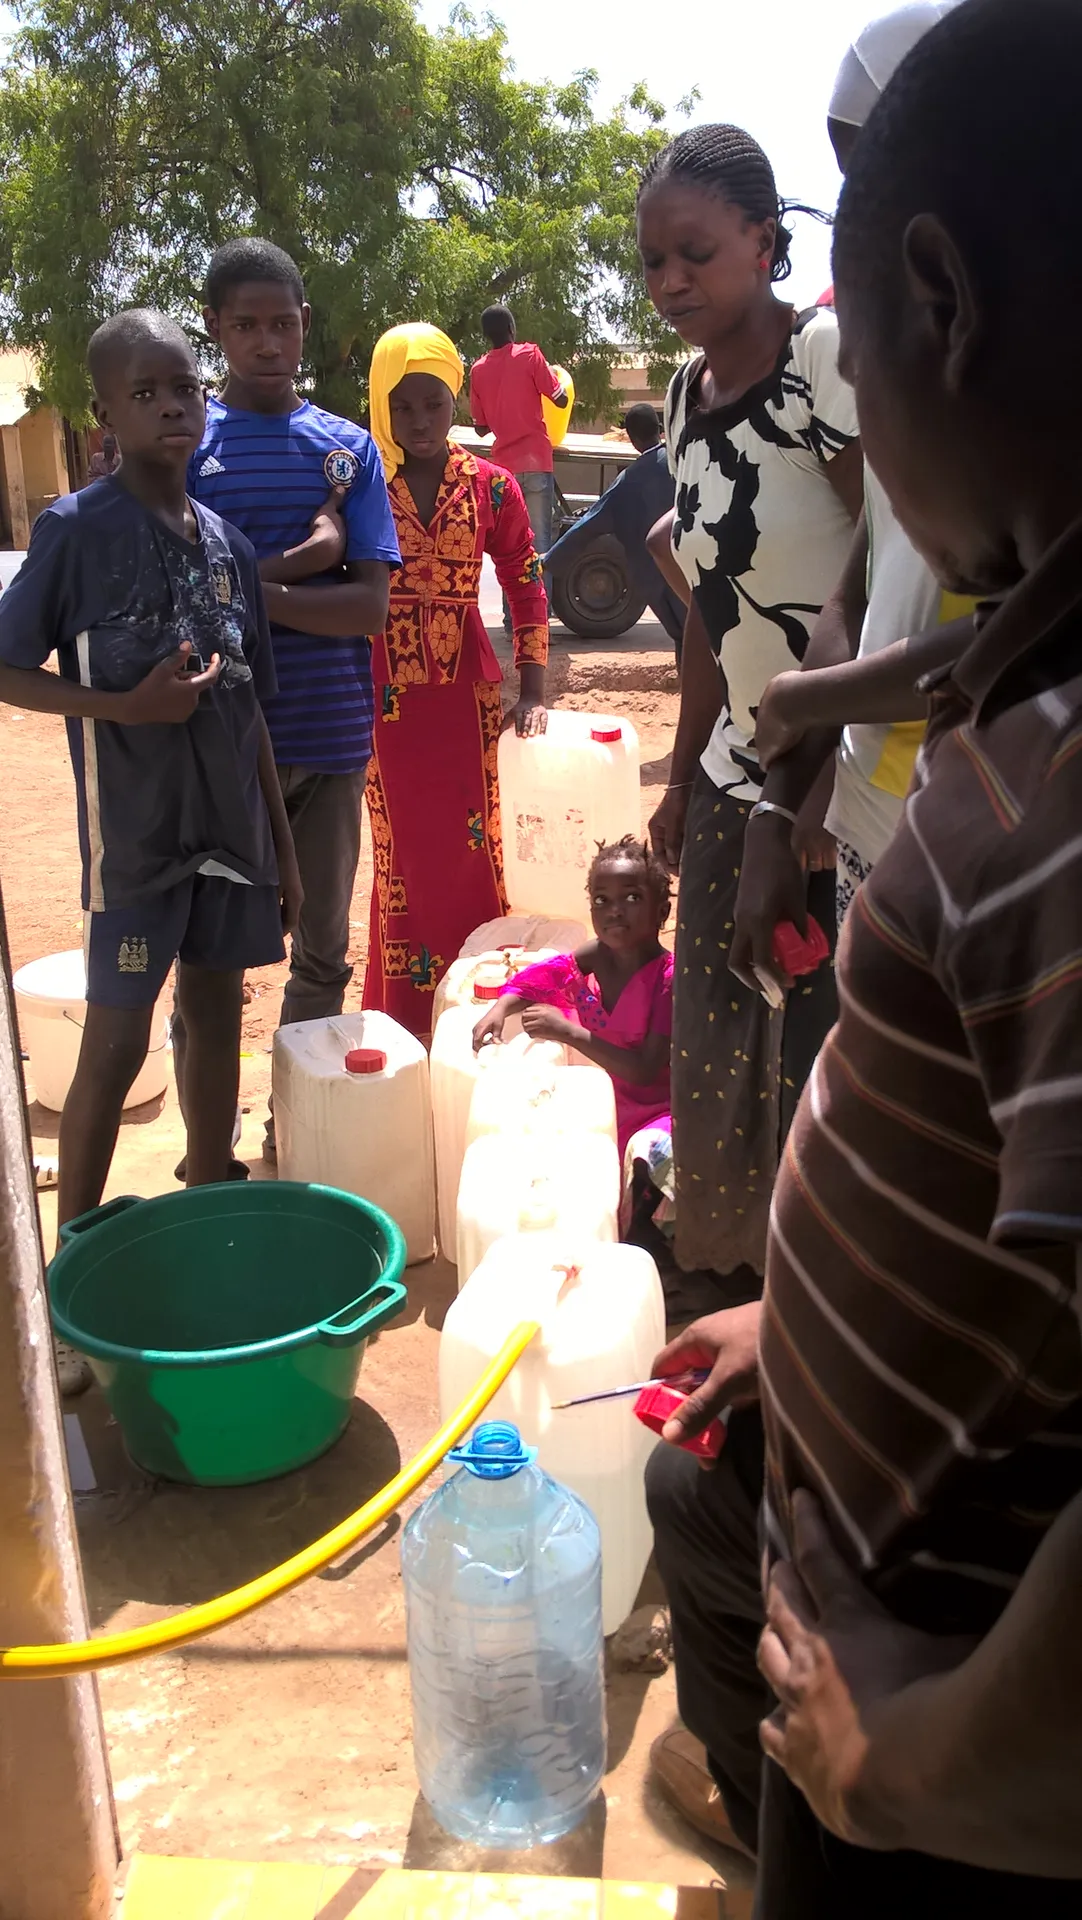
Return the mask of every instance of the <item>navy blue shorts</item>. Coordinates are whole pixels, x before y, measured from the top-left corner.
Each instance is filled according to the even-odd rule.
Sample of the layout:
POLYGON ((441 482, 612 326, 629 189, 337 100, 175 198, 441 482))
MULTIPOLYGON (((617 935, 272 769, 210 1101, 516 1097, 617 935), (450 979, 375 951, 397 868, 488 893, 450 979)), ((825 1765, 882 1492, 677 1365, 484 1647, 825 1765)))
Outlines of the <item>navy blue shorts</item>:
POLYGON ((175 959, 196 968, 225 973, 274 964, 285 958, 278 888, 247 885, 219 877, 196 874, 174 887, 152 895, 134 906, 90 913, 87 949, 87 1002, 117 1009, 140 1009, 154 1005, 175 959))

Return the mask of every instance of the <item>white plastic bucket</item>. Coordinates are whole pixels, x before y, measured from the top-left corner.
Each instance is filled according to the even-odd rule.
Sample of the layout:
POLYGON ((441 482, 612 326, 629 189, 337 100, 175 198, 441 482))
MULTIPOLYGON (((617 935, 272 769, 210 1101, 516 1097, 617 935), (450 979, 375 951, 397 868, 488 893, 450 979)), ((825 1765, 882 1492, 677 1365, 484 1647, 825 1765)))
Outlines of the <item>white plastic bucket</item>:
MULTIPOLYGON (((74 949, 40 958, 17 970, 13 982, 20 1035, 29 1057, 31 1088, 39 1105, 61 1112, 75 1073, 86 1015, 86 976, 83 949, 74 949)), ((127 1110, 163 1095, 169 1079, 169 1020, 164 993, 155 1008, 147 1056, 123 1105, 127 1110)))

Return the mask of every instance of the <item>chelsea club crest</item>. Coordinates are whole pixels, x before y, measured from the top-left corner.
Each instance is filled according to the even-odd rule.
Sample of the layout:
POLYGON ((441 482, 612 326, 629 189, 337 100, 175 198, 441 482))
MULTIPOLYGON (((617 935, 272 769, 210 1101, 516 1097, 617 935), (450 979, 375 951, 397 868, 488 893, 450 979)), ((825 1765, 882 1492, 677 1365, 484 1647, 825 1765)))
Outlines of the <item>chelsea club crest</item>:
POLYGON ((351 451, 338 447, 327 454, 324 463, 324 474, 329 484, 336 487, 349 487, 357 475, 359 464, 357 457, 351 451))

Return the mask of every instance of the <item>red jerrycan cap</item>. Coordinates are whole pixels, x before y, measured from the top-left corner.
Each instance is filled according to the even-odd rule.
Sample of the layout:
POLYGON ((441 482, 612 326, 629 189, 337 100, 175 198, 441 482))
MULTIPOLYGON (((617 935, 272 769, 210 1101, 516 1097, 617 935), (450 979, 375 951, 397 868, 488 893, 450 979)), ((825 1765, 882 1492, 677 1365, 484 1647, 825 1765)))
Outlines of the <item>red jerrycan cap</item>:
POLYGON ((772 954, 775 962, 782 970, 795 978, 815 971, 829 956, 829 945, 823 930, 810 913, 807 918, 807 938, 802 937, 794 924, 789 921, 780 922, 775 928, 772 943, 772 954))
POLYGON ((609 726, 596 726, 591 728, 591 740, 603 744, 609 744, 619 741, 622 737, 622 729, 620 723, 609 726))
MULTIPOLYGON (((660 1435, 666 1423, 688 1396, 674 1387, 654 1385, 646 1388, 637 1396, 633 1411, 640 1422, 660 1435)), ((681 1450, 685 1450, 700 1458, 713 1460, 717 1458, 725 1442, 726 1428, 720 1420, 714 1418, 702 1432, 679 1443, 681 1450)))
POLYGON ((387 1056, 384 1050, 373 1048, 359 1048, 349 1051, 345 1056, 344 1065, 347 1072, 356 1075, 367 1075, 379 1073, 385 1070, 387 1065, 387 1056))
POLYGON ((498 999, 505 993, 510 973, 502 975, 493 964, 480 969, 472 984, 472 994, 474 999, 482 1001, 493 1001, 498 999))

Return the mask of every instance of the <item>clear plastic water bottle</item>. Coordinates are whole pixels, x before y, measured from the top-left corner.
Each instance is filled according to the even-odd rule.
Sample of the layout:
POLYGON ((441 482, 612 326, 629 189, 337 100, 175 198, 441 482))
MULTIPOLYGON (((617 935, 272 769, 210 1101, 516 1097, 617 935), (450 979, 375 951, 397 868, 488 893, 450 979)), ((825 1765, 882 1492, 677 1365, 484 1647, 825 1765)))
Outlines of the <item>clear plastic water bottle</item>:
POLYGON ((458 1838, 494 1848, 522 1848, 555 1839, 578 1824, 596 1794, 604 1769, 606 1748, 599 1529, 585 1504, 533 1464, 535 1449, 524 1447, 515 1426, 492 1421, 476 1428, 467 1445, 448 1456, 462 1467, 410 1518, 402 1542, 416 1767, 421 1788, 441 1826, 458 1838))

